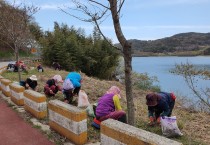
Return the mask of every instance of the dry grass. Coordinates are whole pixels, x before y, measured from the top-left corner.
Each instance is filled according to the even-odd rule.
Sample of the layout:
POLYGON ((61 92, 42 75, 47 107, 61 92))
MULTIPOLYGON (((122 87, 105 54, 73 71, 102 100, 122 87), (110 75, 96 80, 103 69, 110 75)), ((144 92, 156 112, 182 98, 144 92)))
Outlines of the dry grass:
MULTIPOLYGON (((194 144, 198 145, 203 144, 209 145, 210 143, 210 114, 198 112, 190 110, 188 110, 183 107, 182 108, 182 103, 178 101, 176 101, 175 107, 172 115, 177 117, 177 121, 179 128, 184 135, 182 137, 174 138, 173 139, 183 143, 184 144, 189 144, 194 145, 194 144)), ((134 92, 135 96, 134 100, 136 109, 136 126, 149 131, 156 133, 160 135, 162 134, 161 129, 159 126, 151 127, 147 126, 148 119, 147 116, 147 107, 145 104, 146 102, 145 97, 147 93, 148 92, 138 91, 140 90, 135 90, 134 92)))
MULTIPOLYGON (((178 124, 181 131, 184 135, 183 137, 175 138, 174 139, 183 143, 184 144, 210 144, 210 115, 205 113, 191 112, 187 110, 182 107, 181 103, 177 102, 174 109, 173 115, 177 116, 178 124)), ((85 74, 81 73, 83 80, 82 84, 82 88, 87 94, 89 98, 89 103, 95 103, 99 97, 105 93, 112 85, 117 85, 122 91, 122 95, 123 97, 122 102, 122 106, 125 111, 127 107, 126 105, 125 90, 124 86, 118 82, 114 81, 108 81, 100 80, 96 78, 86 76, 85 74)), ((161 135, 161 130, 159 126, 153 127, 148 127, 147 124, 148 120, 147 115, 147 107, 145 104, 145 97, 148 92, 143 91, 134 89, 134 100, 135 108, 136 122, 136 126, 141 128, 161 135)), ((59 73, 64 79, 69 72, 53 70, 47 67, 44 67, 45 71, 43 73, 37 72, 37 69, 29 70, 29 74, 22 74, 22 81, 33 74, 37 75, 38 78, 39 92, 43 93, 43 88, 46 81, 50 78, 59 73)), ((94 142, 99 141, 100 137, 99 131, 92 128, 90 124, 93 118, 88 118, 88 138, 89 142, 94 142)), ((19 79, 17 73, 12 72, 8 72, 1 75, 4 77, 14 81, 19 79)), ((55 99, 63 100, 63 96, 62 93, 58 93, 54 98, 48 98, 48 100, 55 99)), ((35 64, 29 65, 35 67, 35 64)))

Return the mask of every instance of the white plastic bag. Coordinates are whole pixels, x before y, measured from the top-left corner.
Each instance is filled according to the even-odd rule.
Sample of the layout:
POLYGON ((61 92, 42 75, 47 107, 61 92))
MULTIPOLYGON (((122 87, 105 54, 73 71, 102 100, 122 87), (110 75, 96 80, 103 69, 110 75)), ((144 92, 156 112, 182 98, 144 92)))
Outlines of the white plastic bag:
POLYGON ((89 103, 87 94, 84 92, 86 91, 80 90, 78 96, 78 107, 86 107, 91 103, 89 103))
POLYGON ((176 116, 171 116, 173 117, 166 117, 162 118, 161 116, 161 127, 163 135, 167 137, 181 136, 183 135, 179 129, 177 125, 176 116))
POLYGON ((42 72, 43 72, 43 69, 40 69, 37 71, 42 72))
POLYGON ((87 108, 86 109, 86 113, 87 111, 88 116, 93 117, 95 117, 93 106, 91 103, 90 106, 89 104, 87 108))

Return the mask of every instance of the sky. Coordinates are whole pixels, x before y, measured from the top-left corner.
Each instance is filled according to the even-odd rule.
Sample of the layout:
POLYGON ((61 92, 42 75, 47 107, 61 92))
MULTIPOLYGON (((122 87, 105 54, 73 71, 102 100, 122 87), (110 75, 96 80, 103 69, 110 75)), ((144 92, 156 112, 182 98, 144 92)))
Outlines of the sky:
MULTIPOLYGON (((122 8, 120 20, 122 31, 126 39, 150 40, 154 40, 172 36, 176 34, 190 32, 195 32, 206 33, 210 32, 210 0, 126 0, 122 8)), ((44 31, 52 31, 54 26, 54 22, 63 23, 68 25, 69 27, 73 26, 76 28, 83 28, 87 36, 93 32, 93 24, 81 21, 61 11, 60 8, 68 12, 72 13, 69 8, 74 7, 70 0, 16 0, 16 3, 24 3, 28 5, 32 5, 39 7, 40 9, 34 16, 35 20, 44 31)), ((111 15, 104 20, 100 25, 101 29, 105 36, 111 39, 114 43, 118 43, 113 26, 111 15)), ((80 17, 84 17, 85 16, 78 13, 73 13, 80 17)), ((14 2, 14 0, 5 0, 8 2, 14 2)))

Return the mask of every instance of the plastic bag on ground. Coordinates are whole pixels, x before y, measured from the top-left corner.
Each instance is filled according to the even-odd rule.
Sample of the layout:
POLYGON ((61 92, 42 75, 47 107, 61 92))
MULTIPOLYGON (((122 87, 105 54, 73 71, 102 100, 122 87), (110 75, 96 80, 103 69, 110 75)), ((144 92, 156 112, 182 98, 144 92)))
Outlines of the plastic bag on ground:
POLYGON ((78 107, 89 107, 87 106, 91 104, 89 103, 87 94, 84 92, 86 91, 80 90, 78 96, 78 107))
POLYGON ((179 129, 177 125, 176 116, 171 116, 173 117, 161 117, 161 126, 162 132, 164 136, 169 137, 181 136, 183 135, 179 129))
POLYGON ((95 117, 94 108, 93 110, 93 106, 94 105, 90 104, 89 105, 86 109, 86 111, 88 115, 88 116, 93 117, 95 117))

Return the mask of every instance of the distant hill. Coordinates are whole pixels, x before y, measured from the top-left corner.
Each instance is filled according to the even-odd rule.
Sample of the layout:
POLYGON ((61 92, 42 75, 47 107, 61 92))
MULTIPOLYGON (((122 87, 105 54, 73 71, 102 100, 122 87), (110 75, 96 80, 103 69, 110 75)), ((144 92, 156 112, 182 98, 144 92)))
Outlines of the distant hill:
MULTIPOLYGON (((210 55, 210 33, 200 33, 191 32, 187 33, 183 33, 177 34, 173 36, 155 40, 144 41, 140 40, 132 39, 128 41, 132 43, 132 51, 134 56, 142 56, 147 55, 145 56, 152 55, 186 55, 190 56, 195 55, 210 55)), ((116 46, 121 47, 118 43, 116 46)))

